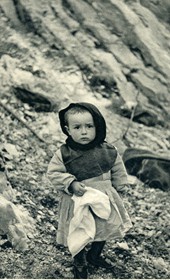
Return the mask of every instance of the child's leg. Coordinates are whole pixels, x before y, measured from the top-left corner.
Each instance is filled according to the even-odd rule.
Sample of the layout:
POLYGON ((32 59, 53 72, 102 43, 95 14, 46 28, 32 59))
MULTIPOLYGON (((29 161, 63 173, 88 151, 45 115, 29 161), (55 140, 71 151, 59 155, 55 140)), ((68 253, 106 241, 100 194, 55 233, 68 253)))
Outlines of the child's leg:
POLYGON ((94 258, 98 258, 102 252, 103 249, 106 242, 104 241, 101 241, 97 242, 93 242, 89 251, 88 250, 88 255, 90 255, 94 258))
POLYGON ((87 261, 91 264, 98 267, 108 268, 112 268, 113 267, 112 264, 110 264, 100 256, 106 242, 104 241, 101 241, 97 242, 93 242, 90 250, 88 251, 87 256, 87 261))
POLYGON ((87 267, 85 253, 85 249, 84 249, 82 250, 78 253, 78 254, 74 256, 74 279, 87 279, 87 267))

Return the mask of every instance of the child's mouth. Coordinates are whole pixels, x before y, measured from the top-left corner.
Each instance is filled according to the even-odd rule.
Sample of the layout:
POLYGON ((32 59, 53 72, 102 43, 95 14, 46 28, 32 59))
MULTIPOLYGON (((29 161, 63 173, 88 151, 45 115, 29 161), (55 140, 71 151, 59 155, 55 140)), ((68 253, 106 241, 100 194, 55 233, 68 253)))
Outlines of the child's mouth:
POLYGON ((81 141, 89 141, 89 138, 81 138, 81 141))

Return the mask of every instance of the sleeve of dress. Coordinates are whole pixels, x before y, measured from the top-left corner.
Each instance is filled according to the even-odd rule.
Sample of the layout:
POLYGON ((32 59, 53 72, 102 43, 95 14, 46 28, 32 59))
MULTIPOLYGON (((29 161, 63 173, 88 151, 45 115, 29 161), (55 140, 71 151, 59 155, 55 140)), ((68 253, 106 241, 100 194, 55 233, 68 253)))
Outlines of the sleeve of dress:
POLYGON ((111 170, 111 180, 112 184, 115 188, 116 190, 121 192, 126 190, 128 184, 126 168, 125 167, 122 159, 120 155, 118 154, 117 153, 117 157, 114 165, 111 170))
POLYGON ((68 173, 63 162, 61 153, 60 148, 54 155, 51 160, 48 166, 47 172, 47 176, 48 178, 51 182, 54 187, 56 187, 57 190, 63 191, 70 195, 72 195, 71 194, 68 189, 71 183, 75 180, 76 180, 75 176, 68 173))

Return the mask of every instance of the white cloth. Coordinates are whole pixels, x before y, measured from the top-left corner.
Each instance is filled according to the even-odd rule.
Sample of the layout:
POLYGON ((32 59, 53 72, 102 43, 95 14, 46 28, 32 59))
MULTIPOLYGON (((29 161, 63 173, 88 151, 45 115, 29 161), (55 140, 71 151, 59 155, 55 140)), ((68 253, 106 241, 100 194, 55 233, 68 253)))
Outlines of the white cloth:
POLYGON ((86 191, 83 196, 79 197, 74 195, 72 198, 74 202, 74 215, 70 222, 69 231, 67 242, 69 250, 73 257, 78 253, 90 242, 94 240, 95 235, 96 231, 95 220, 91 210, 99 217, 103 219, 108 220, 111 213, 110 201, 108 196, 100 191, 90 187, 86 187, 86 191))

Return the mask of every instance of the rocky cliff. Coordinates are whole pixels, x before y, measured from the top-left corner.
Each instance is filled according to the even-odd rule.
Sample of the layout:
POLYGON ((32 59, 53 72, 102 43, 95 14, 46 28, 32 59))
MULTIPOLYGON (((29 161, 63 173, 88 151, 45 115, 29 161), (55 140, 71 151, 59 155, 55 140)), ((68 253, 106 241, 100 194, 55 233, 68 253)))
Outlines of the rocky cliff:
POLYGON ((147 138, 152 149, 169 149, 169 135, 167 131, 170 117, 170 83, 170 58, 169 54, 170 48, 169 17, 170 6, 169 1, 157 1, 99 0, 95 1, 89 0, 41 0, 37 1, 31 0, 0 0, 0 29, 1 33, 0 50, 0 72, 1 78, 0 87, 1 97, 11 94, 15 94, 21 100, 30 104, 40 111, 56 111, 70 101, 87 100, 98 105, 108 119, 109 136, 112 142, 121 137, 123 128, 125 132, 128 125, 128 119, 134 119, 128 137, 128 145, 148 147, 147 138), (137 140, 140 132, 140 141, 137 140))

